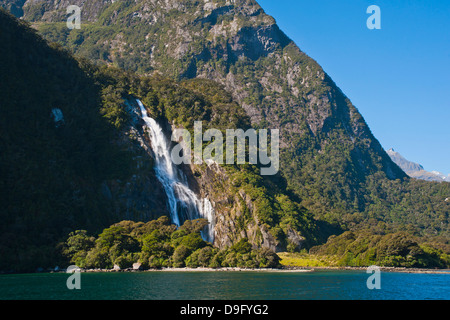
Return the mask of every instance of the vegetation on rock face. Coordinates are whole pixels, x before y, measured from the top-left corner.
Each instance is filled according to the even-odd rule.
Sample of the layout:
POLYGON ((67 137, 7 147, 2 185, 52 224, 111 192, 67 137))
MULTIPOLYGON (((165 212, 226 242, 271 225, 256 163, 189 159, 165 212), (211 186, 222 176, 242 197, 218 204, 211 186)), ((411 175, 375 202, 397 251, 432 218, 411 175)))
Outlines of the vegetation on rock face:
POLYGON ((225 267, 258 268, 272 268, 279 267, 279 258, 274 252, 264 248, 254 250, 246 238, 242 239, 231 247, 221 250, 202 240, 201 231, 208 222, 202 219, 186 221, 178 230, 175 225, 171 225, 167 217, 162 217, 146 223, 141 222, 123 221, 115 224, 103 230, 96 238, 89 236, 85 230, 73 231, 61 247, 64 254, 71 262, 82 268, 95 269, 111 269, 116 265, 122 269, 132 268, 134 263, 139 263, 141 269, 157 269, 171 267, 178 268, 187 267, 191 268, 206 267, 216 268, 225 267))
MULTIPOLYGON (((127 72, 114 68, 104 66, 100 67, 92 67, 94 78, 103 83, 108 83, 109 92, 122 92, 123 96, 129 95, 139 98, 144 104, 148 110, 150 115, 162 123, 170 123, 177 127, 184 127, 192 132, 194 121, 202 121, 204 130, 214 128, 222 131, 224 135, 226 129, 241 129, 245 130, 251 127, 249 119, 242 108, 234 101, 229 93, 219 84, 213 81, 205 79, 195 79, 178 82, 158 76, 146 77, 127 72)), ((320 234, 312 215, 293 197, 288 194, 285 183, 279 175, 272 177, 260 176, 258 167, 254 165, 224 165, 227 177, 226 181, 210 186, 204 186, 210 199, 214 201, 216 196, 221 197, 227 195, 230 203, 236 202, 235 195, 245 193, 251 203, 246 203, 244 198, 243 211, 247 211, 239 219, 237 229, 229 231, 238 235, 242 232, 246 233, 249 224, 254 223, 266 226, 267 230, 274 235, 274 242, 281 248, 286 248, 289 244, 289 240, 286 234, 288 230, 294 230, 304 238, 304 245, 312 245, 317 243, 319 238, 324 236, 320 234), (252 212, 247 208, 252 207, 252 212)), ((204 165, 191 167, 200 180, 205 173, 204 165)), ((111 110, 118 110, 107 114, 122 114, 123 104, 118 101, 111 110)), ((230 211, 232 204, 221 210, 216 210, 218 215, 224 217, 227 222, 231 217, 225 215, 225 211, 230 211)), ((260 245, 262 241, 262 236, 251 239, 252 245, 260 245)), ((126 122, 126 118, 108 118, 114 123, 126 122)), ((229 245, 240 240, 240 236, 229 235, 234 239, 229 245)), ((207 184, 211 184, 211 180, 206 180, 207 184)))
POLYGON ((54 45, 49 45, 23 22, 0 10, 0 72, 1 76, 0 89, 1 110, 0 125, 0 213, 2 222, 0 226, 0 270, 28 270, 37 266, 46 266, 54 257, 54 241, 78 224, 88 228, 94 228, 114 222, 114 212, 100 192, 102 181, 127 178, 133 172, 129 153, 121 147, 112 143, 117 136, 116 131, 100 114, 102 96, 99 87, 67 52, 54 45), (53 115, 55 110, 63 116, 56 124, 53 115))
MULTIPOLYGON (((82 29, 69 31, 64 26, 65 16, 62 9, 49 5, 44 16, 32 10, 39 6, 26 6, 24 18, 33 21, 43 36, 72 50, 76 55, 83 56, 100 64, 110 64, 142 74, 159 73, 175 79, 214 79, 222 84, 245 110, 254 128, 279 128, 281 132, 281 171, 288 187, 298 198, 300 205, 308 209, 315 217, 346 230, 360 224, 371 225, 373 218, 390 224, 399 230, 407 224, 421 235, 449 235, 448 215, 450 203, 444 201, 450 191, 449 184, 427 184, 409 179, 388 157, 357 110, 316 62, 301 51, 277 26, 255 1, 237 1, 230 3, 220 0, 212 1, 207 5, 202 2, 184 1, 142 1, 122 1, 111 4, 96 2, 82 8, 86 17, 82 29), (411 194, 423 194, 412 198, 411 194)), ((190 127, 194 118, 189 115, 168 111, 164 116, 181 126, 190 127)), ((196 100, 204 109, 194 115, 207 115, 209 107, 196 100)), ((153 107, 154 114, 158 114, 160 108, 153 107)), ((191 81, 190 88, 200 83, 191 81)), ((146 105, 153 106, 148 100, 146 105)))
MULTIPOLYGON (((300 51, 277 27, 254 1, 237 1, 233 6, 217 0, 212 10, 191 1, 167 1, 161 6, 142 8, 147 1, 118 1, 112 4, 94 1, 83 9, 83 29, 70 31, 65 24, 65 12, 55 11, 52 3, 32 2, 25 8, 25 19, 34 21, 42 35, 63 45, 81 57, 76 59, 55 44, 48 45, 23 21, 15 20, 0 10, 0 73, 5 76, 0 84, 1 117, 0 122, 0 206, 2 222, 0 229, 0 270, 34 270, 37 266, 57 265, 55 243, 74 230, 87 229, 70 235, 65 253, 75 262, 91 266, 129 265, 132 261, 141 261, 149 267, 183 266, 261 265, 261 251, 218 249, 201 242, 196 232, 180 233, 165 222, 149 222, 155 229, 143 236, 135 234, 145 224, 125 222, 105 228, 118 221, 139 217, 146 221, 164 214, 164 196, 160 193, 158 205, 133 206, 119 205, 117 198, 128 199, 121 193, 129 182, 139 190, 142 186, 132 179, 146 180, 149 193, 157 194, 157 181, 148 156, 139 145, 139 132, 133 131, 127 101, 138 97, 157 121, 192 130, 194 120, 202 120, 204 128, 280 128, 282 134, 281 173, 272 177, 260 177, 256 166, 222 166, 222 175, 207 192, 218 199, 215 208, 232 220, 227 230, 229 246, 259 245, 268 239, 279 249, 292 251, 326 242, 327 236, 351 229, 353 233, 332 238, 323 247, 312 250, 317 254, 336 256, 341 264, 359 265, 373 261, 390 265, 421 266, 447 266, 450 202, 444 201, 450 194, 450 183, 433 183, 409 179, 390 161, 356 109, 315 62, 300 51), (407 248, 394 253, 377 245, 384 241, 407 243, 407 248), (51 119, 53 108, 61 109, 65 125, 58 126, 51 119), (359 230, 367 229, 364 234, 370 243, 360 243, 359 230), (53 23, 42 23, 43 11, 47 20, 53 23), (95 239, 87 234, 100 234, 95 239)), ((207 165, 186 168, 203 187, 208 184, 207 165)))
MULTIPOLYGON (((130 216, 147 218, 164 215, 165 199, 163 194, 158 204, 150 205, 143 200, 144 206, 124 206, 121 199, 130 199, 143 187, 148 189, 147 198, 158 197, 158 184, 150 161, 142 160, 149 157, 136 142, 138 132, 130 130, 131 116, 127 102, 139 97, 146 105, 151 115, 163 122, 169 121, 175 125, 192 129, 193 120, 204 120, 205 128, 213 127, 223 130, 227 128, 249 128, 249 121, 243 110, 219 84, 209 80, 194 80, 178 82, 160 77, 142 77, 116 68, 94 66, 84 59, 76 60, 58 46, 50 46, 23 22, 16 21, 6 13, 0 11, 2 49, 0 67, 6 77, 1 90, 3 120, 1 130, 2 157, 1 162, 2 180, 0 184, 1 195, 2 219, 0 252, 2 256, 0 270, 33 271, 38 267, 45 267, 60 264, 55 242, 73 230, 85 228, 90 232, 95 232, 114 222, 130 216), (52 111, 56 107, 63 115, 62 123, 52 121, 52 111), (147 179, 151 184, 142 184, 147 179)), ((235 172, 240 174, 244 180, 252 176, 246 183, 248 190, 259 190, 253 197, 252 201, 269 197, 267 189, 252 185, 252 180, 261 178, 244 167, 235 167, 235 172)), ((266 215, 260 217, 270 228, 277 224, 266 215)), ((103 249, 95 252, 100 258, 104 255, 103 249)), ((264 208, 267 201, 254 206, 264 208)), ((82 249, 76 256, 83 256, 82 249)))

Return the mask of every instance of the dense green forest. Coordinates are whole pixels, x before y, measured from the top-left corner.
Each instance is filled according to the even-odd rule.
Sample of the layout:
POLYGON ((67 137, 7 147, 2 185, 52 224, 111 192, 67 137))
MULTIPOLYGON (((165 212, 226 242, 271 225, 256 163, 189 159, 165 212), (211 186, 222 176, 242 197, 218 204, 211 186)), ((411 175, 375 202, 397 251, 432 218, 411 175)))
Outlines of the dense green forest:
MULTIPOLYGON (((250 122, 248 117, 240 106, 232 100, 231 95, 220 85, 214 81, 203 79, 193 79, 179 82, 157 76, 147 77, 141 76, 115 68, 103 66, 99 67, 90 66, 95 70, 94 75, 97 80, 108 85, 103 91, 106 100, 116 102, 109 104, 107 108, 103 105, 104 116, 115 124, 126 123, 127 115, 124 111, 124 105, 121 97, 128 95, 139 98, 147 108, 150 115, 156 119, 192 130, 194 121, 202 120, 204 130, 214 128, 222 131, 225 136, 225 129, 250 129, 250 122)), ((329 232, 317 226, 312 214, 299 204, 299 200, 287 190, 286 183, 280 174, 273 176, 261 176, 257 165, 224 165, 230 184, 215 185, 215 193, 234 195, 243 190, 251 199, 253 208, 257 213, 257 218, 260 223, 265 224, 280 242, 281 246, 285 247, 289 244, 285 238, 285 232, 288 228, 292 228, 307 238, 306 245, 312 245, 325 240, 329 232)), ((248 211, 238 224, 244 231, 247 224, 255 219, 248 211)), ((193 173, 200 175, 204 172, 199 167, 199 171, 193 173)), ((204 141, 204 147, 208 144, 204 141)))
MULTIPOLYGON (((152 220, 167 214, 163 197, 149 209, 150 215, 129 212, 105 197, 105 184, 125 190, 135 176, 147 178, 156 189, 157 183, 151 158, 138 147, 137 137, 130 129, 131 117, 126 102, 139 97, 153 117, 162 123, 192 129, 194 121, 202 120, 205 128, 265 128, 268 121, 254 124, 244 109, 223 86, 212 80, 181 77, 175 71, 171 74, 142 75, 152 70, 147 60, 121 53, 114 60, 115 67, 108 66, 110 51, 98 46, 113 26, 86 25, 83 31, 70 32, 60 24, 42 25, 39 29, 49 38, 60 36, 59 42, 79 53, 77 58, 57 44, 45 42, 25 21, 16 19, 0 10, 0 73, 2 77, 0 84, 0 218, 0 271, 33 271, 37 268, 72 262, 85 267, 109 268, 116 264, 125 268, 138 261, 145 267, 186 266, 238 266, 261 267, 278 265, 277 256, 265 249, 257 249, 245 238, 238 240, 229 248, 218 249, 200 239, 201 221, 189 222, 178 230, 165 218, 152 220), (56 107, 64 116, 63 124, 54 123, 52 113, 56 107), (148 158, 145 166, 137 165, 142 157, 148 158), (91 60, 104 62, 95 66, 91 60)), ((226 194, 234 201, 233 196, 245 192, 251 207, 243 200, 239 204, 244 213, 234 222, 237 235, 255 221, 266 227, 282 249, 293 252, 299 250, 286 236, 291 228, 304 238, 303 246, 318 254, 338 256, 343 265, 362 265, 373 262, 388 266, 448 267, 449 235, 450 183, 435 183, 406 178, 388 179, 377 152, 358 153, 368 141, 358 141, 355 146, 342 138, 348 128, 334 122, 328 129, 313 135, 291 136, 297 146, 286 148, 282 155, 283 171, 274 176, 261 177, 257 165, 223 166, 228 178, 225 182, 216 184, 216 193, 226 194), (322 143, 329 138, 343 143, 322 143)), ((252 91, 243 101, 247 103, 259 103, 267 93, 255 82, 265 64, 276 63, 268 59, 253 60, 244 58, 232 63, 223 61, 214 66, 229 71, 246 83, 252 91)), ((292 109, 278 110, 277 116, 285 125, 297 121, 292 109)), ((184 60, 176 64, 161 57, 169 69, 181 70, 191 63, 184 60)), ((144 45, 138 31, 132 38, 130 30, 129 41, 144 45)), ((206 170, 204 165, 194 169, 193 175, 202 175, 206 170)), ((272 96, 269 105, 275 105, 279 97, 272 96)), ((328 91, 329 87, 319 86, 310 89, 328 91)), ((302 60, 305 68, 315 66, 302 60)))
MULTIPOLYGON (((112 67, 96 66, 84 59, 75 59, 64 49, 41 39, 25 22, 16 20, 1 10, 0 15, 2 44, 0 69, 6 81, 2 82, 1 99, 2 124, 0 142, 3 150, 1 160, 1 211, 2 219, 0 252, 2 256, 0 269, 8 271, 32 271, 39 267, 53 266, 62 260, 61 251, 54 246, 74 230, 83 228, 95 234, 115 222, 123 220, 127 213, 116 207, 104 194, 104 181, 126 187, 132 177, 143 174, 158 185, 152 166, 137 170, 136 149, 136 137, 129 129, 131 115, 127 110, 127 101, 140 97, 153 117, 192 129, 193 120, 203 120, 205 128, 213 127, 222 130, 230 128, 250 128, 250 122, 244 111, 219 84, 209 80, 193 80, 178 82, 158 76, 144 77, 112 67), (52 114, 54 108, 60 109, 64 119, 55 124, 52 114)), ((283 235, 282 227, 290 226, 307 236, 312 245, 315 223, 311 215, 285 194, 285 186, 277 181, 280 177, 262 179, 255 166, 228 166, 227 171, 232 178, 234 189, 216 191, 233 194, 244 188, 253 201, 260 220, 276 235, 283 235)), ((163 197, 156 207, 149 209, 154 217, 160 216, 165 203, 163 197)), ((239 224, 242 228, 255 218, 247 214, 239 224)))
MULTIPOLYGON (((219 249, 202 239, 201 234, 203 227, 208 223, 205 219, 188 220, 179 228, 171 224, 167 217, 163 217, 149 222, 122 221, 105 229, 95 237, 88 234, 87 230, 78 230, 70 233, 65 241, 58 245, 63 257, 61 263, 67 265, 71 263, 85 269, 112 269, 115 265, 121 269, 131 269, 136 262, 139 266, 139 270, 183 267, 196 268, 202 267, 211 268, 231 267, 248 268, 281 268, 280 257, 274 252, 266 248, 254 249, 246 237, 227 248, 219 249)), ((329 266, 342 266, 365 267, 376 265, 384 267, 431 268, 450 268, 449 246, 438 242, 425 242, 407 232, 384 233, 379 230, 365 229, 356 231, 347 231, 337 236, 331 236, 326 244, 312 247, 309 251, 310 255, 321 257, 327 261, 334 261, 329 266)))
POLYGON ((450 268, 450 257, 448 245, 447 246, 437 243, 428 243, 406 232, 398 232, 385 234, 366 229, 357 231, 347 231, 338 236, 331 236, 326 244, 311 248, 310 253, 330 257, 332 257, 337 260, 336 265, 341 266, 367 266, 374 265, 390 267, 438 268, 450 268))
MULTIPOLYGON (((95 10, 88 6, 83 11, 88 18, 82 29, 70 31, 66 28, 61 10, 49 5, 45 9, 31 5, 26 8, 24 18, 33 22, 41 35, 64 46, 76 55, 100 65, 111 65, 143 75, 157 73, 185 83, 198 84, 201 78, 216 79, 228 86, 229 96, 238 97, 240 106, 245 106, 247 116, 239 114, 246 123, 235 123, 244 128, 250 123, 255 128, 280 128, 282 137, 281 160, 281 180, 300 206, 306 208, 318 219, 345 230, 360 225, 371 226, 381 221, 395 230, 407 229, 422 236, 450 236, 449 221, 450 202, 446 201, 450 193, 450 183, 432 183, 411 179, 390 160, 356 108, 317 63, 305 54, 279 30, 270 16, 266 15, 255 1, 240 1, 228 7, 224 1, 216 1, 218 8, 210 13, 196 2, 182 1, 182 10, 171 9, 170 2, 160 6, 142 1, 122 1, 109 5, 98 2, 95 10), (258 32, 270 39, 270 49, 264 48, 257 40, 258 32), (163 18, 156 20, 142 12, 150 12, 163 18), (218 35, 214 30, 218 28, 224 31, 218 35), (43 10, 49 14, 42 17, 43 10)), ((183 112, 164 111, 149 99, 145 101, 155 115, 161 113, 181 126, 190 127, 195 118, 183 112)), ((206 107, 204 115, 195 110, 195 116, 206 116, 210 107, 206 107)))
POLYGON ((171 267, 178 268, 187 267, 191 268, 206 267, 214 268, 227 267, 256 268, 279 268, 279 257, 271 250, 264 248, 254 250, 246 238, 227 248, 221 250, 202 240, 201 231, 208 222, 202 219, 196 220, 188 220, 179 228, 170 224, 168 217, 162 217, 146 223, 141 222, 123 221, 103 230, 97 237, 89 236, 85 230, 79 230, 71 233, 65 243, 61 245, 64 255, 73 263, 82 268, 101 269, 111 269, 115 265, 122 269, 132 268, 134 263, 139 263, 141 269, 155 269, 171 267))
POLYGON ((99 184, 106 179, 120 179, 131 174, 129 154, 113 142, 117 134, 113 127, 100 113, 102 96, 98 86, 80 67, 80 63, 64 50, 43 40, 24 22, 15 19, 4 11, 0 11, 0 72, 1 76, 0 89, 0 177, 0 212, 1 216, 0 235, 0 270, 13 270, 48 264, 55 254, 54 242, 59 236, 70 231, 73 226, 80 225, 90 228, 111 224, 114 220, 113 214, 104 209, 109 207, 99 193, 99 184), (64 125, 56 125, 52 118, 52 109, 58 109, 62 112, 64 125))

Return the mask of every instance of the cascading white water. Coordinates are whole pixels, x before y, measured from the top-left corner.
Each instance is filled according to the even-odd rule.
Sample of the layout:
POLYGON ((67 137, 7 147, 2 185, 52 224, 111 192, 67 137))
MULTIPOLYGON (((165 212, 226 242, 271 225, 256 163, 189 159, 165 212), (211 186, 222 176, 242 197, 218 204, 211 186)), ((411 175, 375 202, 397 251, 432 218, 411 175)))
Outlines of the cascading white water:
POLYGON ((172 222, 178 226, 182 225, 184 221, 197 219, 201 217, 208 220, 209 224, 202 233, 203 239, 210 242, 214 242, 214 226, 215 222, 214 215, 214 211, 211 202, 207 199, 203 199, 199 200, 195 193, 189 188, 186 177, 182 171, 173 163, 170 154, 170 144, 161 127, 155 120, 148 116, 145 107, 138 98, 137 102, 140 108, 142 118, 148 128, 152 149, 155 156, 156 165, 155 168, 156 176, 163 186, 167 196, 172 222))
POLYGON ((209 224, 206 228, 205 232, 202 233, 203 237, 208 240, 206 241, 212 242, 214 241, 215 235, 215 229, 214 231, 215 223, 215 213, 211 203, 208 198, 202 199, 201 208, 201 210, 200 210, 202 218, 209 220, 209 224))

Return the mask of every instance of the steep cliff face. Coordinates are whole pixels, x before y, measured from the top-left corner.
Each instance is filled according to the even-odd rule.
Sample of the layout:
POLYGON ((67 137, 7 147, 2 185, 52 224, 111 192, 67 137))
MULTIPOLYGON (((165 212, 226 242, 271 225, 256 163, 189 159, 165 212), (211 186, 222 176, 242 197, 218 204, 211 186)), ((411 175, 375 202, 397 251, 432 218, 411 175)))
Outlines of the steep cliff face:
MULTIPOLYGON (((180 167, 188 179, 189 187, 197 194, 199 199, 207 199, 212 205, 214 213, 214 229, 215 233, 214 244, 221 248, 227 247, 246 237, 254 247, 266 247, 275 251, 286 250, 287 245, 299 249, 306 240, 311 245, 317 239, 313 233, 315 225, 311 215, 295 201, 289 197, 283 184, 276 184, 269 178, 262 178, 257 167, 232 165, 228 166, 220 165, 208 158, 201 164, 195 164, 192 154, 191 164, 180 167)), ((200 117, 204 122, 205 128, 234 129, 248 126, 249 121, 238 104, 230 100, 229 94, 219 85, 213 81, 197 80, 182 81, 181 86, 193 90, 200 100, 206 101, 209 112, 200 117), (220 119, 219 123, 215 122, 220 119)), ((159 122, 165 129, 166 138, 170 139, 172 133, 179 125, 178 115, 185 114, 183 108, 175 108, 180 112, 173 114, 171 110, 166 110, 166 114, 176 118, 159 117, 159 122)), ((155 110, 151 105, 147 105, 148 110, 155 110)), ((166 90, 157 89, 162 93, 166 90)), ((187 109, 193 109, 190 104, 187 109)))
POLYGON ((50 46, 24 24, 0 10, 0 41, 2 45, 0 51, 0 96, 1 100, 0 135, 1 154, 0 159, 0 217, 2 222, 0 226, 0 270, 34 271, 36 267, 57 263, 56 242, 73 230, 81 228, 96 232, 113 223, 124 219, 147 220, 167 215, 164 196, 161 186, 156 183, 151 156, 145 149, 147 143, 143 136, 142 125, 132 121, 120 131, 113 128, 101 114, 102 98, 101 85, 67 53, 50 46))
POLYGON ((245 110, 255 128, 280 128, 281 140, 281 170, 289 185, 302 199, 304 205, 312 209, 318 217, 336 217, 351 211, 360 212, 366 210, 365 188, 364 184, 368 176, 380 172, 388 179, 406 178, 405 173, 390 159, 372 133, 358 111, 316 62, 301 51, 279 28, 273 19, 254 0, 170 1, 147 0, 133 1, 114 1, 77 0, 70 3, 82 7, 82 29, 69 31, 65 26, 65 8, 69 1, 48 2, 37 0, 29 0, 24 7, 24 18, 34 22, 44 36, 71 48, 74 52, 100 63, 111 64, 143 74, 160 73, 177 79, 196 78, 212 79, 221 83, 245 110))
MULTIPOLYGON (((192 86, 198 90, 202 84, 181 84, 161 79, 146 80, 126 75, 123 71, 98 69, 83 61, 77 61, 63 50, 50 46, 23 23, 0 11, 0 39, 2 46, 0 53, 0 72, 3 80, 0 84, 1 111, 0 144, 2 151, 0 159, 0 215, 2 223, 0 229, 0 271, 33 271, 40 267, 54 266, 58 264, 57 243, 74 230, 85 229, 95 233, 115 222, 123 220, 146 221, 169 215, 166 193, 156 177, 152 144, 135 100, 129 93, 141 94, 156 118, 165 109, 167 113, 159 120, 166 124, 169 139, 170 127, 166 116, 179 117, 173 110, 185 109, 181 115, 194 114, 191 106, 196 105, 201 118, 217 126, 222 123, 248 126, 244 113, 217 84, 204 83, 203 97, 195 93, 192 86), (151 85, 142 90, 143 84, 149 81, 151 85), (213 100, 217 96, 215 105, 204 100, 213 100)), ((217 246, 224 247, 246 236, 247 225, 254 220, 251 215, 242 225, 243 234, 233 237, 233 227, 217 228, 217 246)), ((224 196, 233 199, 225 185, 221 188, 222 194, 211 186, 216 177, 205 174, 200 181, 205 185, 196 190, 200 194, 211 193, 211 200, 218 204, 224 196)), ((229 211, 217 206, 218 216, 226 225, 230 219, 229 211)), ((262 238, 251 237, 254 246, 262 246, 262 238)), ((271 247, 266 240, 264 246, 271 247)), ((257 222, 255 230, 261 227, 257 222)), ((242 213, 246 208, 240 207, 242 213)))
POLYGON ((151 143, 140 115, 135 100, 127 98, 124 102, 125 109, 130 116, 130 120, 127 126, 123 129, 115 142, 119 146, 124 149, 130 154, 133 167, 133 173, 125 180, 114 180, 104 181, 101 186, 101 193, 107 199, 114 211, 117 220, 147 221, 156 219, 162 216, 169 216, 167 204, 167 197, 160 183, 158 183, 154 170, 154 156, 151 150, 151 143))
POLYGON ((237 242, 243 238, 247 238, 256 247, 266 247, 276 251, 282 248, 284 249, 287 247, 280 245, 279 240, 271 234, 266 226, 260 222, 258 218, 257 207, 243 189, 235 189, 233 186, 232 178, 226 170, 216 163, 212 161, 208 161, 203 167, 193 166, 191 169, 197 177, 195 182, 202 197, 208 197, 212 202, 215 213, 215 245, 221 248, 226 248, 237 242))
POLYGON ((83 8, 83 21, 95 21, 100 13, 110 4, 115 1, 103 1, 81 0, 77 0, 73 1, 69 0, 57 0, 53 1, 41 0, 21 0, 23 4, 22 7, 22 11, 27 18, 32 20, 39 19, 50 22, 59 21, 66 21, 68 16, 67 12, 67 8, 72 5, 75 5, 83 8))
POLYGON ((37 263, 36 258, 49 259, 55 240, 76 228, 98 229, 124 219, 144 221, 168 214, 166 196, 155 175, 150 142, 133 97, 141 98, 153 117, 170 128, 183 126, 191 130, 195 120, 202 120, 207 128, 275 128, 281 130, 281 174, 263 178, 253 166, 219 166, 211 162, 184 168, 192 187, 201 197, 210 199, 216 213, 216 246, 225 247, 247 237, 253 245, 279 250, 309 246, 330 233, 328 226, 322 230, 312 216, 350 225, 375 218, 395 225, 404 220, 413 225, 435 232, 448 229, 448 205, 439 198, 448 193, 448 186, 403 184, 401 180, 391 181, 406 176, 386 155, 357 110, 320 67, 281 32, 273 20, 253 1, 190 1, 160 0, 122 1, 75 0, 70 3, 82 7, 82 29, 70 31, 65 25, 67 1, 29 0, 23 8, 25 17, 46 37, 99 64, 110 64, 154 77, 144 78, 90 66, 54 46, 50 47, 22 23, 14 22, 0 12, 2 26, 0 56, 0 72, 6 79, 0 92, 3 112, 0 144, 5 151, 1 156, 0 206, 2 219, 0 254, 14 258, 17 264, 37 263), (409 194, 422 194, 423 189, 433 196, 431 206, 409 194), (435 210, 424 220, 420 214, 426 210, 435 210), (158 74, 182 80, 178 82, 161 78, 158 74), (404 210, 391 212, 401 202, 404 210))

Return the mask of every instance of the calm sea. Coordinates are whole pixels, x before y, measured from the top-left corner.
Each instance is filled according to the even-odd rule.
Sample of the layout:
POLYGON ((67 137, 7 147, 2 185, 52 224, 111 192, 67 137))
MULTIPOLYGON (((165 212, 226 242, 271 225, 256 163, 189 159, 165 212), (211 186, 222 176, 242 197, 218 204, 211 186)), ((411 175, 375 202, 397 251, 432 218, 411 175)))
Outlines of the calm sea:
POLYGON ((440 274, 423 274, 388 272, 381 272, 380 277, 381 289, 368 290, 367 280, 370 275, 362 271, 343 271, 287 272, 242 272, 154 272, 80 273, 80 289, 69 290, 65 284, 70 274, 62 273, 49 273, 0 275, 0 300, 25 300, 29 299, 38 300, 153 300, 327 300, 427 300, 450 300, 450 273, 440 274))

